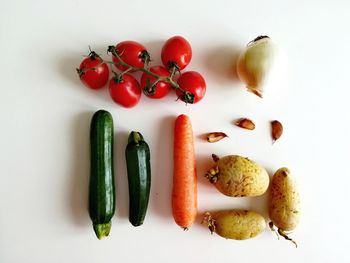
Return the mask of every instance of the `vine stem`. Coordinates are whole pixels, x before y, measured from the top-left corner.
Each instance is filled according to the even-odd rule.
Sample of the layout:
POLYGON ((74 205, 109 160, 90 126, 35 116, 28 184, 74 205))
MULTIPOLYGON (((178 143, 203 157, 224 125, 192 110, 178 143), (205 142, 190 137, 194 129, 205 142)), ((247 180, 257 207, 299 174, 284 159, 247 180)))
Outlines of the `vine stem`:
MULTIPOLYGON (((145 67, 135 67, 129 64, 122 60, 115 47, 113 46, 109 46, 107 52, 109 52, 116 57, 118 61, 117 62, 105 60, 100 57, 99 56, 100 62, 97 66, 96 66, 92 68, 81 70, 77 69, 79 75, 83 75, 86 71, 91 70, 96 70, 101 64, 120 65, 126 67, 127 69, 120 73, 120 76, 130 71, 139 71, 145 73, 150 76, 154 77, 157 80, 153 83, 159 83, 157 82, 163 81, 169 83, 175 90, 179 90, 183 95, 183 100, 187 103, 193 103, 194 99, 194 94, 191 93, 181 88, 173 79, 173 78, 176 73, 176 69, 177 68, 173 67, 170 73, 170 76, 165 77, 163 76, 159 76, 158 74, 154 73, 148 69, 148 64, 147 62, 145 67)), ((90 53, 93 52, 92 50, 90 53)))
POLYGON ((116 63, 112 61, 106 61, 102 59, 101 58, 102 63, 113 64, 118 64, 128 68, 129 69, 133 71, 140 71, 145 73, 152 77, 156 78, 156 82, 163 81, 164 81, 170 84, 174 89, 179 90, 185 95, 189 93, 190 92, 188 92, 184 90, 173 80, 173 76, 175 75, 176 69, 173 68, 171 73, 169 77, 159 76, 160 75, 154 73, 147 68, 145 67, 134 67, 127 63, 122 60, 114 46, 108 46, 108 51, 112 53, 118 60, 118 62, 116 63))

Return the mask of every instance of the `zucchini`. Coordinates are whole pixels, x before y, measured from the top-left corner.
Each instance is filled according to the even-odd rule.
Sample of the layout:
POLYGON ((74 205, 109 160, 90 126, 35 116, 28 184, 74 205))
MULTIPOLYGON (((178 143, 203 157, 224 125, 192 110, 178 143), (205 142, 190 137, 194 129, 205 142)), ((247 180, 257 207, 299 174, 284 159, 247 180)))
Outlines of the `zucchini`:
POLYGON ((142 225, 145 217, 148 205, 150 191, 151 179, 150 156, 150 150, 148 144, 144 140, 142 134, 138 132, 132 131, 129 136, 127 146, 125 152, 127 168, 129 191, 129 220, 132 225, 136 227, 142 225))
POLYGON ((113 120, 111 114, 104 110, 99 110, 93 115, 90 130, 90 151, 91 157, 90 161, 91 165, 90 169, 89 196, 89 214, 93 224, 93 228, 98 239, 108 236, 111 228, 111 220, 115 212, 115 188, 113 162, 113 120))

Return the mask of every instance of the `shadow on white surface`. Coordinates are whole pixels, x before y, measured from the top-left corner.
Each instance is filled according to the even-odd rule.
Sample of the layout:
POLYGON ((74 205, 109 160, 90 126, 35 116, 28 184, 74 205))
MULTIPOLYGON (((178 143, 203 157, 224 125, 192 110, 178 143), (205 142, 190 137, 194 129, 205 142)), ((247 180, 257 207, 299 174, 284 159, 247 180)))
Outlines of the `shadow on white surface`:
POLYGON ((206 172, 212 167, 214 163, 210 155, 203 155, 205 154, 198 155, 197 153, 196 157, 197 165, 197 180, 200 188, 204 187, 206 193, 212 192, 216 195, 217 191, 215 188, 208 180, 205 176, 206 172))
POLYGON ((89 52, 87 48, 86 53, 87 54, 83 54, 83 52, 76 54, 78 53, 68 52, 64 54, 67 54, 63 56, 61 55, 58 61, 58 64, 59 70, 63 77, 67 79, 68 81, 72 83, 77 85, 75 86, 81 87, 82 84, 76 71, 76 70, 80 65, 81 61, 84 59, 84 55, 86 55, 87 56, 89 52))
POLYGON ((266 220, 268 222, 269 222, 268 209, 268 196, 269 188, 263 195, 256 197, 249 197, 241 198, 246 201, 245 205, 240 208, 243 209, 252 210, 256 212, 257 212, 263 216, 266 220))
POLYGON ((154 213, 160 217, 167 218, 172 218, 171 201, 172 182, 173 166, 173 129, 175 118, 175 116, 167 116, 160 119, 158 133, 154 138, 159 138, 154 142, 157 144, 152 147, 155 150, 151 152, 151 161, 153 165, 152 177, 152 181, 150 201, 150 205, 151 209, 154 213))
POLYGON ((91 119, 93 112, 82 112, 73 118, 73 134, 72 151, 74 154, 74 160, 72 160, 71 174, 69 183, 70 191, 70 197, 68 200, 68 204, 72 217, 72 222, 78 226, 85 226, 90 224, 88 209, 88 195, 89 173, 89 151, 90 153, 89 144, 89 132, 91 119))
POLYGON ((129 197, 127 171, 126 167, 125 154, 125 150, 127 143, 128 139, 128 135, 129 135, 127 131, 116 131, 114 138, 114 162, 115 166, 114 169, 115 173, 116 195, 116 218, 128 218, 129 212, 129 197))
POLYGON ((152 66, 163 65, 161 59, 161 50, 166 40, 164 39, 160 39, 158 40, 146 41, 145 40, 144 45, 149 53, 150 53, 151 61, 150 65, 152 66))
POLYGON ((233 83, 239 83, 239 79, 236 70, 236 64, 239 55, 242 49, 242 47, 231 45, 220 45, 222 46, 213 47, 205 52, 206 56, 203 64, 206 69, 206 75, 213 79, 220 84, 227 84, 231 85, 233 83))

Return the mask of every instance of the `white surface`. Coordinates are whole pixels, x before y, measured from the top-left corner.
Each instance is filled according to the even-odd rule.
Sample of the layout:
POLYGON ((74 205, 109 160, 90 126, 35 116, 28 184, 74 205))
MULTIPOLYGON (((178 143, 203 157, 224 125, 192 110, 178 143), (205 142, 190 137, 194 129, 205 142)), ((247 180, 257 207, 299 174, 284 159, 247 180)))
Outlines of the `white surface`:
POLYGON ((0 13, 1 85, 0 108, 1 137, 0 232, 0 263, 23 262, 239 262, 349 262, 348 246, 349 226, 349 169, 345 167, 349 162, 349 80, 349 1, 181 1, 170 2, 160 1, 2 1, 0 13), (299 242, 299 248, 295 249, 291 243, 277 239, 269 230, 254 239, 240 242, 222 239, 216 235, 211 236, 206 228, 198 223, 185 233, 173 222, 170 205, 170 194, 172 174, 172 129, 175 115, 187 113, 191 118, 197 138, 195 143, 198 158, 199 196, 199 210, 238 207, 255 209, 266 215, 266 197, 251 199, 234 199, 223 196, 208 184, 202 176, 210 164, 210 153, 221 155, 236 153, 249 157, 261 163, 271 172, 282 166, 288 166, 294 173, 301 188, 303 213, 301 223, 292 236, 299 242), (78 80, 75 70, 90 44, 99 54, 105 54, 106 46, 129 38, 144 43, 151 53, 155 63, 159 62, 159 54, 163 41, 177 33, 186 37, 193 46, 193 58, 188 70, 197 70, 205 76, 207 83, 207 94, 204 100, 196 105, 186 106, 170 97, 159 102, 143 97, 141 103, 131 110, 123 109, 112 102, 106 89, 96 92, 86 89, 78 80), (101 108, 109 110, 115 119, 116 142, 115 151, 117 190, 117 210, 110 237, 99 242, 94 235, 87 211, 87 192, 89 169, 88 138, 90 119, 94 111, 101 108), (262 100, 245 91, 232 72, 232 63, 240 50, 249 41, 261 34, 267 34, 283 47, 288 54, 290 65, 290 79, 278 87, 272 87, 268 96, 262 100), (143 227, 135 228, 128 223, 128 202, 124 155, 127 136, 130 130, 141 130, 152 149, 152 189, 147 217, 143 227), (283 137, 272 147, 269 135, 269 122, 272 118, 281 120, 286 128, 283 137), (211 131, 224 131, 231 137, 216 144, 209 144, 197 137, 211 131), (238 129, 231 124, 238 117, 250 117, 255 120, 257 127, 253 132, 238 129))

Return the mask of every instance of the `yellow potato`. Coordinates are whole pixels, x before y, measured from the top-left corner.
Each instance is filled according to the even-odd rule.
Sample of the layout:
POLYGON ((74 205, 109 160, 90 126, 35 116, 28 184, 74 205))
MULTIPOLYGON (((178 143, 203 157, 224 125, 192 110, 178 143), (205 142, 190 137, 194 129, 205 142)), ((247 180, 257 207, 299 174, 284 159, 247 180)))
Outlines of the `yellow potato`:
POLYGON ((242 240, 252 238, 256 236, 262 232, 266 227, 266 223, 264 217, 257 213, 253 211, 243 210, 238 209, 234 210, 224 210, 213 213, 212 215, 208 212, 205 213, 203 222, 206 222, 211 232, 214 232, 223 237, 229 239, 242 240))
POLYGON ((206 176, 209 180, 222 193, 228 196, 236 197, 253 196, 258 196, 263 194, 267 190, 269 183, 269 176, 265 169, 253 161, 247 158, 236 155, 230 155, 220 158, 215 155, 212 156, 215 162, 214 167, 207 172, 206 176))
POLYGON ((296 183, 290 172, 287 168, 279 168, 273 176, 271 181, 271 185, 269 205, 269 215, 272 222, 278 229, 278 233, 287 239, 293 241, 286 235, 285 231, 290 231, 295 229, 299 222, 300 218, 300 198, 296 183))

